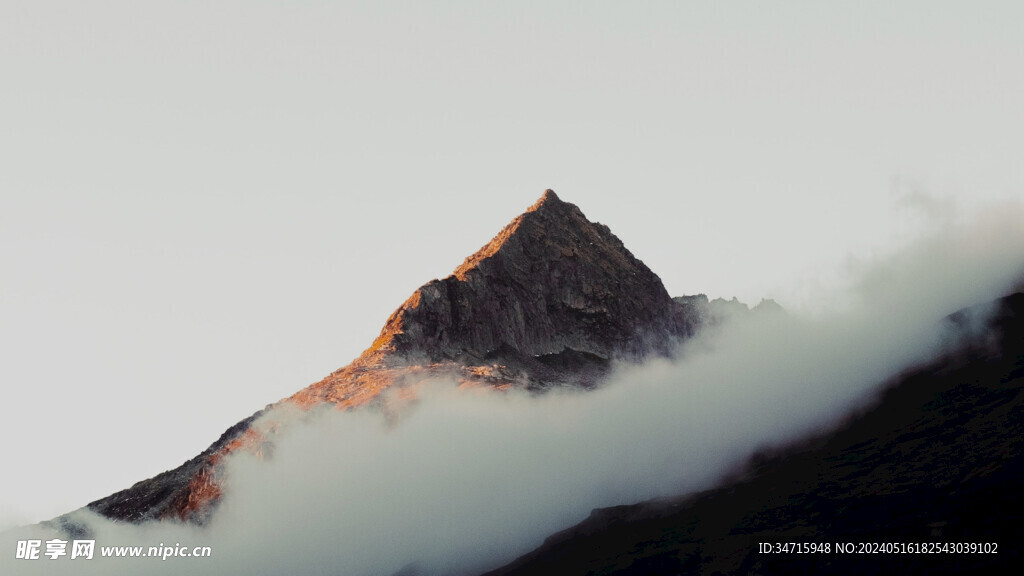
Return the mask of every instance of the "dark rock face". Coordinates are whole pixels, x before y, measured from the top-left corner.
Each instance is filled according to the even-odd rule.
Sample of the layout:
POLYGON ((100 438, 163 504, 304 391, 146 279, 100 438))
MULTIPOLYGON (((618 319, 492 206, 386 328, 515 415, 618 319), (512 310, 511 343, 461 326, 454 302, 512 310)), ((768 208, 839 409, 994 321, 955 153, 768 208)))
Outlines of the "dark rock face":
POLYGON ((529 356, 549 355, 569 350, 608 359, 623 356, 642 356, 653 351, 668 353, 674 340, 687 334, 687 324, 657 276, 631 254, 606 226, 589 222, 576 206, 562 201, 549 189, 533 207, 510 223, 491 242, 469 258, 449 277, 423 285, 388 321, 380 338, 391 339, 386 345, 407 360, 431 362, 480 358, 504 347, 529 356))
MULTIPOLYGON (((487 576, 534 574, 908 574, 986 574, 1015 572, 1021 566, 1020 542, 1024 532, 1024 378, 1024 292, 1000 300, 987 328, 969 335, 966 343, 938 360, 896 377, 874 407, 865 410, 835 431, 752 459, 746 473, 718 488, 684 498, 597 510, 585 522, 548 538, 541 547, 487 576), (880 543, 996 543, 998 554, 953 554, 836 553, 836 542, 859 544, 880 543), (832 546, 829 554, 759 553, 758 543, 817 542, 832 546)), ((964 329, 973 313, 951 315, 949 325, 964 329)))
MULTIPOLYGON (((588 221, 576 206, 563 202, 549 189, 538 202, 504 228, 492 241, 470 257, 448 277, 422 286, 389 318, 374 344, 353 362, 283 401, 305 407, 328 402, 342 409, 368 405, 385 408, 381 394, 390 388, 410 388, 429 378, 448 377, 462 384, 542 390, 553 385, 595 386, 616 359, 636 359, 649 354, 668 354, 678 340, 695 332, 701 321, 671 299, 657 276, 629 252, 606 226, 588 221)), ((234 426, 204 452, 181 466, 88 505, 92 510, 118 520, 133 521, 172 518, 202 523, 222 494, 217 481, 220 459, 235 450, 261 451, 266 443, 251 424, 256 415, 234 426)))
POLYGON ((302 406, 327 401, 346 408, 374 401, 387 387, 411 385, 429 375, 449 375, 463 384, 540 389, 564 383, 589 387, 599 382, 613 360, 671 353, 678 341, 695 333, 703 320, 671 299, 658 277, 630 253, 605 225, 590 222, 575 205, 561 201, 550 189, 532 206, 506 226, 492 241, 471 256, 448 277, 422 285, 388 320, 373 345, 351 364, 289 398, 302 406))

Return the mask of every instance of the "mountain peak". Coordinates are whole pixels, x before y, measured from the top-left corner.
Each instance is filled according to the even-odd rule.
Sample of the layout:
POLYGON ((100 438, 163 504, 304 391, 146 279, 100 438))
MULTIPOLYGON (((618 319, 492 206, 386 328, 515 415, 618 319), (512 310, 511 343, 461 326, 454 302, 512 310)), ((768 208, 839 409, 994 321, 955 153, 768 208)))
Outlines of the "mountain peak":
POLYGON ((328 401, 343 409, 375 401, 384 390, 426 378, 428 374, 451 376, 465 385, 541 388, 557 384, 594 385, 606 372, 612 360, 670 353, 676 341, 694 333, 701 319, 671 299, 658 277, 629 251, 607 226, 588 220, 579 208, 549 191, 444 279, 431 281, 419 288, 390 316, 373 344, 350 364, 289 398, 303 406, 328 401))
MULTIPOLYGON (((526 222, 527 227, 556 227, 568 225, 567 219, 571 214, 573 210, 582 218, 582 214, 577 207, 562 201, 552 189, 547 189, 541 197, 521 215, 514 219, 499 232, 491 241, 469 257, 458 267, 454 270, 453 275, 460 280, 465 280, 466 273, 478 266, 480 262, 494 256, 511 239, 518 234, 521 226, 526 222)), ((534 238, 544 234, 533 234, 534 238)))
POLYGON ((542 195, 535 204, 534 204, 526 211, 531 212, 535 211, 548 204, 565 204, 552 189, 546 189, 542 195))
MULTIPOLYGON (((589 221, 575 205, 563 201, 548 189, 537 202, 510 222, 496 237, 460 265, 450 277, 426 283, 390 316, 375 342, 355 361, 282 401, 306 407, 325 402, 342 409, 376 403, 387 412, 389 402, 403 394, 383 395, 391 387, 402 389, 433 378, 453 378, 461 384, 538 389, 565 384, 591 386, 606 374, 611 360, 669 352, 675 339, 690 335, 699 319, 671 299, 657 276, 627 250, 605 225, 589 221)), ((177 468, 90 504, 90 509, 112 518, 135 522, 158 517, 203 522, 221 496, 218 467, 226 455, 239 450, 262 453, 265 432, 252 427, 258 413, 227 430, 209 449, 177 468)))
POLYGON ((682 336, 687 332, 677 315, 678 309, 655 274, 631 254, 607 226, 589 221, 577 206, 563 201, 549 188, 540 199, 501 230, 491 241, 469 257, 447 278, 430 282, 415 292, 389 319, 378 339, 367 353, 389 352, 414 362, 478 359, 502 350, 529 357, 572 351, 607 358, 645 354, 655 341, 660 352, 666 351, 673 336, 682 336))

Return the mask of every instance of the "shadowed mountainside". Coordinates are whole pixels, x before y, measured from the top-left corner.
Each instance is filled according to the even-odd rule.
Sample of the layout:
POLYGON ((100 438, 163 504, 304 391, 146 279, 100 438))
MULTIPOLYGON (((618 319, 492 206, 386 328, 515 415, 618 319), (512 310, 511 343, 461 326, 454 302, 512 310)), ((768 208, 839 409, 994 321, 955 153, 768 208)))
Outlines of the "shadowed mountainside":
POLYGON ((837 429, 794 445, 755 456, 741 475, 711 490, 682 498, 595 510, 588 520, 548 538, 541 547, 486 576, 538 574, 817 574, 930 573, 985 574, 1020 565, 1019 543, 1024 532, 1024 295, 1018 292, 997 302, 995 312, 983 330, 971 325, 978 311, 963 311, 949 317, 950 329, 966 341, 935 361, 894 378, 874 405, 852 416, 837 429), (996 543, 997 554, 839 554, 835 543, 981 543, 996 543), (831 554, 759 553, 758 543, 829 543, 831 554))

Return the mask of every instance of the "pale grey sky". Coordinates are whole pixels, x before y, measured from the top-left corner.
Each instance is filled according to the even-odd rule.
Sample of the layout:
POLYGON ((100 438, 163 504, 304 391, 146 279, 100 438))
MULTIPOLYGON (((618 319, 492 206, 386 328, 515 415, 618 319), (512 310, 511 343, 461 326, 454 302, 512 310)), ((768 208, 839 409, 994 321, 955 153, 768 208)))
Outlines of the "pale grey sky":
POLYGON ((419 285, 449 272, 549 187, 617 234, 677 294, 701 292, 751 301, 771 296, 792 307, 813 306, 809 295, 845 261, 892 248, 922 228, 992 199, 1024 197, 1024 7, 1015 2, 747 2, 508 2, 238 2, 5 2, 0 8, 0 372, 6 397, 0 416, 0 447, 9 463, 0 505, 0 525, 53 516, 179 464, 203 449, 229 425, 345 364, 370 343, 389 314, 419 285))

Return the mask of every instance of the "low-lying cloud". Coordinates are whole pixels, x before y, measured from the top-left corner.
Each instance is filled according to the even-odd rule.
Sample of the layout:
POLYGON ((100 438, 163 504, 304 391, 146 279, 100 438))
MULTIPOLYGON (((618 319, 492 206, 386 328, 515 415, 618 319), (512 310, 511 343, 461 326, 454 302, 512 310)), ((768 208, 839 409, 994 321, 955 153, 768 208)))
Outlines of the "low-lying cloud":
POLYGON ((955 224, 879 261, 856 265, 840 310, 807 316, 796 313, 751 315, 689 341, 674 360, 661 359, 617 369, 607 386, 593 392, 561 391, 539 396, 478 390, 457 390, 447 381, 424 386, 417 401, 402 408, 396 423, 373 411, 270 412, 264 420, 286 422, 268 459, 242 454, 229 458, 224 482, 226 495, 209 525, 202 527, 167 524, 138 526, 112 523, 85 512, 79 512, 94 531, 97 546, 211 546, 211 558, 55 560, 13 560, 15 541, 32 530, 52 538, 38 527, 4 535, 3 572, 20 574, 64 568, 70 573, 309 574, 313 575, 472 574, 500 565, 539 545, 545 537, 585 518, 592 509, 706 488, 760 447, 781 443, 826 425, 869 399, 882 382, 907 366, 930 358, 942 343, 940 321, 948 313, 1004 295, 1021 279, 1024 266, 1024 211, 1014 204, 969 223, 955 224))

